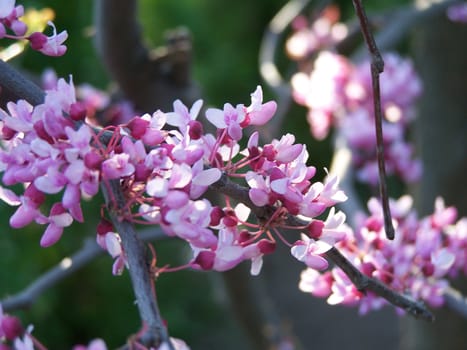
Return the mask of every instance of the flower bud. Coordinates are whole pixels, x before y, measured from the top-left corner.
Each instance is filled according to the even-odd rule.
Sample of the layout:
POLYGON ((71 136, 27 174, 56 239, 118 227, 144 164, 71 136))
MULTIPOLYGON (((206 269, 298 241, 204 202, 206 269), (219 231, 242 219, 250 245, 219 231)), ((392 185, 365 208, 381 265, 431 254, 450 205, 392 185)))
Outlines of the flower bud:
POLYGON ((81 121, 85 119, 87 112, 87 111, 83 103, 77 102, 70 105, 70 118, 75 121, 81 121))
POLYGON ((319 220, 314 220, 308 225, 307 229, 308 233, 307 231, 309 237, 314 239, 318 239, 321 237, 323 229, 325 225, 323 221, 319 220))
POLYGON ((24 331, 20 321, 17 317, 6 315, 2 317, 1 323, 1 327, 7 340, 13 340, 16 338, 21 336, 24 331))
POLYGON ((211 251, 201 251, 197 256, 194 261, 194 263, 199 265, 203 270, 211 270, 214 265, 215 255, 215 253, 211 251))

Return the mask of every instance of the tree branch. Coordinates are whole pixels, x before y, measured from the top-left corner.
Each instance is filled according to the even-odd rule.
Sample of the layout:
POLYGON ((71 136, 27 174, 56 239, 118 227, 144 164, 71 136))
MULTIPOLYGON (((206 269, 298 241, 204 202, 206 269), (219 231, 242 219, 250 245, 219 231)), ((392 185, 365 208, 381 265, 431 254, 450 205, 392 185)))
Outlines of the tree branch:
POLYGON ((11 94, 15 96, 19 99, 24 99, 32 105, 37 105, 43 103, 45 94, 36 84, 27 79, 8 64, 1 60, 0 61, 0 82, 1 88, 7 90, 11 94))
POLYGON ((382 125, 383 118, 381 105, 380 84, 379 76, 384 70, 384 62, 376 44, 368 22, 367 16, 360 0, 353 0, 354 7, 360 22, 361 30, 368 50, 371 56, 371 72, 373 92, 373 101, 377 147, 376 151, 378 164, 379 184, 383 213, 386 237, 391 240, 394 239, 394 229, 389 204, 389 200, 387 190, 387 183, 385 166, 384 147, 382 125))
POLYGON ((168 344, 170 350, 175 350, 169 338, 168 332, 160 315, 154 285, 154 277, 151 273, 149 264, 147 260, 146 248, 142 241, 138 236, 132 223, 122 218, 121 214, 125 207, 127 201, 121 188, 118 180, 111 180, 107 185, 103 184, 101 187, 106 203, 109 215, 116 230, 120 235, 124 253, 127 259, 129 267, 129 271, 139 311, 145 331, 139 340, 144 344, 150 346, 158 346, 164 342, 168 344))
POLYGON ((167 110, 171 107, 174 100, 181 99, 186 103, 192 102, 200 94, 191 79, 191 40, 186 30, 175 31, 167 39, 167 46, 151 53, 142 42, 140 25, 137 20, 137 0, 95 0, 96 44, 97 50, 110 74, 119 85, 124 94, 134 105, 137 110, 144 112, 152 112, 158 109, 167 110))

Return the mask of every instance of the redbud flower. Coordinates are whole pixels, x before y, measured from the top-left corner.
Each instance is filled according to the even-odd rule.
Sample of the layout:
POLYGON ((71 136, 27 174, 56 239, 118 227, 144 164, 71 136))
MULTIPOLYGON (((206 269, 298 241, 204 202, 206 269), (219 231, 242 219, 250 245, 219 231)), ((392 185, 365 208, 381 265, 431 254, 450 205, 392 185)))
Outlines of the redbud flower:
POLYGON ((54 24, 49 21, 48 24, 53 28, 53 34, 49 37, 37 32, 32 34, 28 38, 31 43, 31 47, 35 50, 39 51, 44 54, 50 56, 61 56, 67 51, 67 47, 62 43, 67 39, 68 35, 66 31, 63 31, 58 35, 54 24))

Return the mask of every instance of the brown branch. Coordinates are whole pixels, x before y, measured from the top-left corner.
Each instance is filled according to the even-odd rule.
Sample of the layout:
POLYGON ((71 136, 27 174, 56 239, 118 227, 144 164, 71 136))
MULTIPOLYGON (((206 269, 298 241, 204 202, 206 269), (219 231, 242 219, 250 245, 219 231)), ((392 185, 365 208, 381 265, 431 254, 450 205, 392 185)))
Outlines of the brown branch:
POLYGON ((386 236, 390 240, 394 239, 394 229, 390 211, 385 167, 384 150, 382 123, 383 116, 382 116, 379 75, 384 71, 384 61, 376 45, 373 35, 369 26, 368 19, 362 4, 360 0, 352 0, 358 17, 365 42, 372 59, 371 64, 371 71, 373 91, 373 97, 375 120, 375 126, 377 146, 376 150, 378 163, 380 195, 382 204, 386 236))
POLYGON ((167 46, 153 52, 143 45, 140 26, 137 20, 137 0, 95 0, 96 41, 97 50, 101 56, 105 66, 124 94, 134 105, 137 110, 144 112, 152 112, 158 109, 167 110, 171 107, 174 100, 181 99, 188 104, 198 97, 198 90, 191 78, 191 40, 186 30, 180 30, 172 32, 167 39, 167 46))
POLYGON ((146 248, 143 242, 138 236, 133 224, 121 217, 121 213, 127 202, 118 180, 112 180, 107 184, 103 183, 101 187, 105 200, 110 218, 116 230, 120 235, 124 253, 127 259, 129 268, 128 268, 132 283, 136 301, 145 331, 139 340, 144 344, 150 346, 158 346, 164 342, 168 344, 170 350, 174 350, 166 328, 160 314, 154 286, 154 277, 151 272, 147 256, 146 248))

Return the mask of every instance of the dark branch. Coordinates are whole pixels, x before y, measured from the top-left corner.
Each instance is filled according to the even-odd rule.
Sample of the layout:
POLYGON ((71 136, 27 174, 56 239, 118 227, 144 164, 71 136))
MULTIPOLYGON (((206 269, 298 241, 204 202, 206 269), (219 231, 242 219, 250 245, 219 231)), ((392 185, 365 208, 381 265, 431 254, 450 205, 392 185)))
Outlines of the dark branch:
POLYGON ((19 99, 23 99, 27 101, 32 105, 37 105, 43 103, 45 94, 36 84, 27 79, 8 64, 1 60, 0 61, 0 84, 1 88, 7 90, 11 94, 15 96, 19 99))
POLYGON ((174 100, 181 99, 186 103, 191 102, 198 97, 198 92, 191 79, 191 40, 186 30, 180 30, 172 33, 167 39, 167 46, 152 52, 143 44, 140 26, 137 20, 137 0, 95 0, 96 43, 97 49, 101 56, 105 66, 124 94, 134 105, 137 110, 144 112, 152 112, 158 109, 167 110, 171 107, 174 100))
POLYGON ((382 122, 383 119, 381 106, 380 85, 379 74, 383 72, 384 68, 384 62, 376 44, 369 26, 368 19, 362 4, 360 0, 352 0, 360 23, 361 29, 369 52, 370 52, 372 60, 371 65, 371 71, 373 91, 373 97, 375 120, 375 126, 377 146, 377 153, 379 176, 380 197, 381 197, 386 235, 389 240, 394 239, 394 229, 390 212, 389 201, 387 190, 383 139, 382 122))
POLYGON ((105 183, 101 187, 106 203, 109 215, 116 230, 120 235, 124 252, 128 262, 130 275, 140 316, 142 320, 145 331, 139 340, 144 344, 150 346, 158 346, 164 342, 168 344, 170 350, 174 350, 173 346, 169 338, 168 332, 160 315, 154 285, 154 277, 151 273, 149 263, 147 259, 147 253, 146 248, 143 242, 138 236, 132 223, 122 218, 121 214, 126 205, 126 199, 118 181, 119 180, 111 180, 106 187, 105 183))

